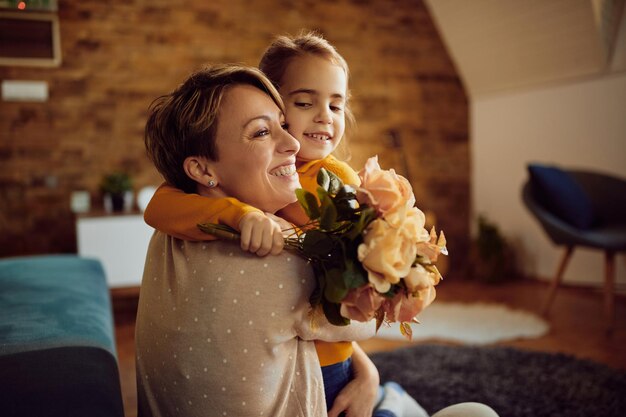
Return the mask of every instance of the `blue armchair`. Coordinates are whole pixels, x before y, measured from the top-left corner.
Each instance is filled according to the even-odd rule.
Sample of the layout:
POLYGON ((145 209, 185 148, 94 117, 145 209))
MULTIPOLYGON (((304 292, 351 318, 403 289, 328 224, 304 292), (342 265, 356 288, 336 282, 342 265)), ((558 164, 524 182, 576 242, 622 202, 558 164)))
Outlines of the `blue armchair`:
POLYGON ((566 247, 552 282, 549 292, 543 307, 543 314, 547 316, 566 267, 575 247, 580 246, 602 250, 605 254, 605 307, 609 333, 614 327, 614 306, 615 254, 626 251, 626 181, 617 177, 600 173, 580 170, 564 170, 554 167, 535 164, 529 164, 528 168, 530 177, 523 187, 522 196, 525 204, 554 244, 566 247))

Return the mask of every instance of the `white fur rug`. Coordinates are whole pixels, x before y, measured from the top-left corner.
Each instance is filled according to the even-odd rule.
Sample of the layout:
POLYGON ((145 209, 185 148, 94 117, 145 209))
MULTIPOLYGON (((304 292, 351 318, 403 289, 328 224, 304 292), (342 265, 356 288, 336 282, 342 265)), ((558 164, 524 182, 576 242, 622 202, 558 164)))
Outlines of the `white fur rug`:
MULTIPOLYGON (((440 302, 436 301, 418 316, 419 324, 412 324, 414 341, 430 339, 444 340, 472 345, 484 345, 501 341, 525 338, 536 338, 542 336, 548 332, 550 326, 545 321, 535 314, 520 310, 514 310, 502 304, 488 303, 462 303, 440 302)), ((376 337, 387 339, 406 339, 401 335, 397 323, 389 326, 382 325, 376 337)))

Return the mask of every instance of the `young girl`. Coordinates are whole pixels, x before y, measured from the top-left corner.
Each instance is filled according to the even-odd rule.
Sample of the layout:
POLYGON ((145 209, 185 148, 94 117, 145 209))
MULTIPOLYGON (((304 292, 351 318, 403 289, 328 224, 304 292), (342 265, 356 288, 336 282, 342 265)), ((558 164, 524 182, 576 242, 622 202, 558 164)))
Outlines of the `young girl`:
MULTIPOLYGON (((287 130, 300 144, 296 165, 302 188, 315 192, 317 174, 322 167, 334 173, 347 184, 359 185, 360 181, 354 170, 331 155, 343 138, 347 121, 350 125, 353 120, 348 108, 348 67, 346 62, 326 40, 315 34, 309 33, 295 37, 279 37, 268 48, 262 58, 259 67, 277 87, 284 101, 287 130)), ((241 231, 241 248, 261 256, 279 253, 283 248, 282 223, 275 217, 261 212, 232 198, 214 199, 187 193, 164 184, 158 189, 145 211, 145 221, 156 229, 178 238, 190 240, 211 240, 215 238, 198 230, 197 223, 221 223, 241 231)), ((376 402, 376 416, 427 416, 424 410, 396 384, 390 383, 376 389, 378 378, 377 372, 362 350, 353 342, 331 343, 317 341, 316 348, 322 368, 329 417, 349 410, 351 415, 369 415, 376 402), (353 372, 362 378, 357 382, 353 377, 353 372)), ((306 223, 308 219, 296 202, 282 211, 280 215, 297 225, 306 223)), ((216 177, 208 182, 210 187, 221 187, 216 177)))

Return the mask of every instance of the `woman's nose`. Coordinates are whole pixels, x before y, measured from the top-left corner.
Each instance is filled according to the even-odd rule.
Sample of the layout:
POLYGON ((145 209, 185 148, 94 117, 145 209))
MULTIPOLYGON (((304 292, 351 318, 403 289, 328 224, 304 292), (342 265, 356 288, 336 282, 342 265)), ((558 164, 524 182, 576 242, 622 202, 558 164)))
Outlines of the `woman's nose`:
POLYGON ((282 134, 279 136, 279 140, 277 146, 278 152, 285 153, 294 154, 298 152, 300 148, 299 142, 286 130, 282 130, 282 134))

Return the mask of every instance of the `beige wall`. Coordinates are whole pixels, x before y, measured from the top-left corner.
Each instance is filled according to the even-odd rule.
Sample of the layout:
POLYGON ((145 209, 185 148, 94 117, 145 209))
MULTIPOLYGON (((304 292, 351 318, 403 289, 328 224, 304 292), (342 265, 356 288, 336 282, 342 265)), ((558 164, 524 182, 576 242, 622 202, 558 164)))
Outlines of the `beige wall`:
MULTIPOLYGON (((519 248, 525 272, 542 278, 553 277, 562 250, 553 246, 521 202, 521 188, 527 176, 526 165, 531 161, 609 172, 626 178, 626 11, 622 1, 610 2, 599 0, 568 0, 511 2, 444 0, 425 0, 470 97, 470 158, 472 166, 472 224, 478 214, 484 214, 501 228, 505 236, 519 248)), ((601 253, 581 249, 575 253, 566 273, 565 282, 601 284, 603 277, 603 258, 601 253)), ((619 257, 617 266, 618 282, 626 292, 626 263, 619 257)))
MULTIPOLYGON (((530 161, 552 163, 567 167, 585 168, 608 172, 626 178, 626 72, 573 83, 471 99, 472 182, 473 186, 472 202, 474 214, 484 213, 501 227, 506 236, 522 247, 526 257, 525 270, 541 277, 552 277, 562 251, 551 243, 523 205, 520 194, 522 185, 527 175, 525 166, 530 161)), ((566 283, 591 283, 600 285, 603 277, 603 258, 599 251, 580 250, 575 252, 564 278, 566 283)), ((624 255, 617 258, 617 283, 626 289, 626 272, 624 255)))

